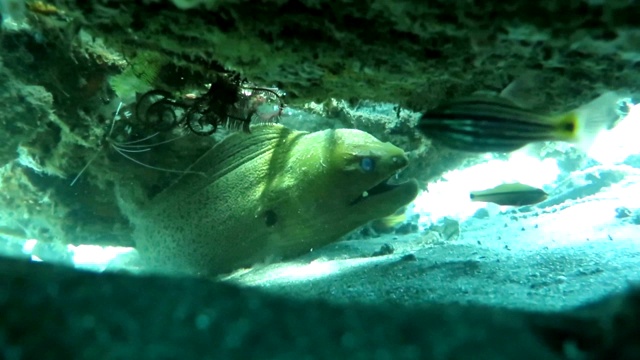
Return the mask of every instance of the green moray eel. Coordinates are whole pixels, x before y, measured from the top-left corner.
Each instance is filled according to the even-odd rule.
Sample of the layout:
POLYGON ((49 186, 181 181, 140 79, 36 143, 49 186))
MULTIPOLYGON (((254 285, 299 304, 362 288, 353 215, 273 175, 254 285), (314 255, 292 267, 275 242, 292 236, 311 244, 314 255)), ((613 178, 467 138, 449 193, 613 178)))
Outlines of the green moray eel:
POLYGON ((408 159, 401 149, 389 143, 384 143, 367 133, 353 129, 328 130, 311 133, 291 130, 279 125, 257 125, 249 133, 234 133, 214 146, 192 165, 189 172, 148 202, 131 220, 135 226, 134 236, 138 250, 145 265, 156 269, 210 276, 271 260, 294 257, 334 241, 369 221, 390 215, 417 197, 418 185, 414 180, 395 185, 387 184, 387 180, 408 165, 408 159))

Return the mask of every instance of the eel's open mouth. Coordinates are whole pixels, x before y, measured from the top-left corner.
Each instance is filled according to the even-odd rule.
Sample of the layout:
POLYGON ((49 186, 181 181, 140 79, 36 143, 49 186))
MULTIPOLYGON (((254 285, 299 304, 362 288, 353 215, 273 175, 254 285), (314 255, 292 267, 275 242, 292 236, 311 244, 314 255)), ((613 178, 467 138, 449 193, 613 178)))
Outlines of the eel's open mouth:
POLYGON ((366 190, 359 196, 357 198, 350 202, 350 205, 354 205, 358 203, 366 198, 390 191, 396 188, 402 184, 396 184, 390 183, 392 179, 397 174, 393 174, 387 178, 371 188, 366 190))

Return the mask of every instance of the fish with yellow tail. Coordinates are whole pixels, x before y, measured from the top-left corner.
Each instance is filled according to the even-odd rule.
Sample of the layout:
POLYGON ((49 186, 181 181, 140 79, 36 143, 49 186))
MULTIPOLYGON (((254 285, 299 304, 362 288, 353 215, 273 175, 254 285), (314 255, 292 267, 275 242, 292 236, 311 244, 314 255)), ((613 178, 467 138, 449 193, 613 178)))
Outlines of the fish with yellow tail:
POLYGON ((418 123, 417 127, 420 132, 443 146, 456 150, 479 153, 490 152, 511 152, 521 148, 530 143, 545 141, 561 141, 573 143, 584 151, 588 149, 600 131, 608 128, 619 116, 617 109, 620 96, 614 92, 607 92, 594 100, 574 110, 558 115, 545 115, 516 104, 505 97, 496 96, 470 97, 452 101, 423 114, 418 123))
POLYGON ((389 143, 384 143, 367 133, 353 129, 326 130, 312 133, 292 130, 279 125, 259 125, 252 127, 251 133, 234 133, 217 144, 202 156, 172 185, 134 211, 123 209, 135 226, 134 241, 145 266, 165 271, 209 276, 228 272, 272 259, 295 257, 332 242, 372 220, 392 215, 395 211, 413 201, 419 190, 416 180, 395 184, 389 182, 396 173, 408 165, 408 159, 403 150, 389 143))
POLYGON ((520 183, 509 183, 507 184, 503 184, 490 189, 479 191, 474 191, 470 193, 470 198, 472 201, 485 202, 489 202, 505 206, 517 206, 532 205, 544 201, 549 195, 543 190, 535 187, 520 183))

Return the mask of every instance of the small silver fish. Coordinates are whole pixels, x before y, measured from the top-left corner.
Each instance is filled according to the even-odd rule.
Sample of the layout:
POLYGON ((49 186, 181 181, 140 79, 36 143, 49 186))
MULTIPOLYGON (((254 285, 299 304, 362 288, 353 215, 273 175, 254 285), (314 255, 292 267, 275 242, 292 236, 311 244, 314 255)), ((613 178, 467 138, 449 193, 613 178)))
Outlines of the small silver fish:
POLYGON ((558 115, 544 115, 518 105, 503 97, 471 97, 453 101, 423 114, 417 125, 419 131, 434 141, 452 149, 470 152, 512 152, 530 143, 544 141, 562 141, 574 143, 584 151, 588 150, 598 133, 609 126, 619 116, 616 111, 620 96, 613 92, 607 92, 589 103, 569 112, 558 115))
POLYGON ((544 190, 520 183, 511 183, 507 184, 503 184, 490 189, 479 191, 474 191, 470 193, 470 197, 471 201, 489 202, 505 206, 519 206, 535 204, 545 200, 548 195, 544 190))

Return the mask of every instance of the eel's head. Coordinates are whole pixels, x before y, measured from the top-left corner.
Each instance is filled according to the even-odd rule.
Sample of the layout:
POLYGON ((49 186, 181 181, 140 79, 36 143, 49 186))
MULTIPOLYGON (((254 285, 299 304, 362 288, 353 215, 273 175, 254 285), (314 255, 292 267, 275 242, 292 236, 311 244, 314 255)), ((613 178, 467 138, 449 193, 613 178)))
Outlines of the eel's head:
POLYGON ((347 232, 373 220, 391 215, 398 209, 414 200, 419 190, 416 180, 402 182, 396 181, 396 175, 408 165, 408 159, 403 150, 389 143, 382 142, 368 133, 354 129, 338 129, 318 132, 307 135, 306 155, 301 162, 295 162, 296 169, 307 169, 307 174, 301 176, 312 179, 309 186, 301 195, 310 206, 305 206, 315 212, 314 216, 338 227, 348 228, 347 232))
POLYGON ((336 140, 334 149, 330 156, 336 189, 334 193, 349 211, 361 213, 366 217, 366 221, 391 215, 399 208, 413 201, 418 193, 418 183, 414 180, 400 182, 396 179, 399 172, 410 164, 407 156, 403 150, 387 142, 382 142, 370 134, 352 129, 340 129, 335 131, 336 140))

